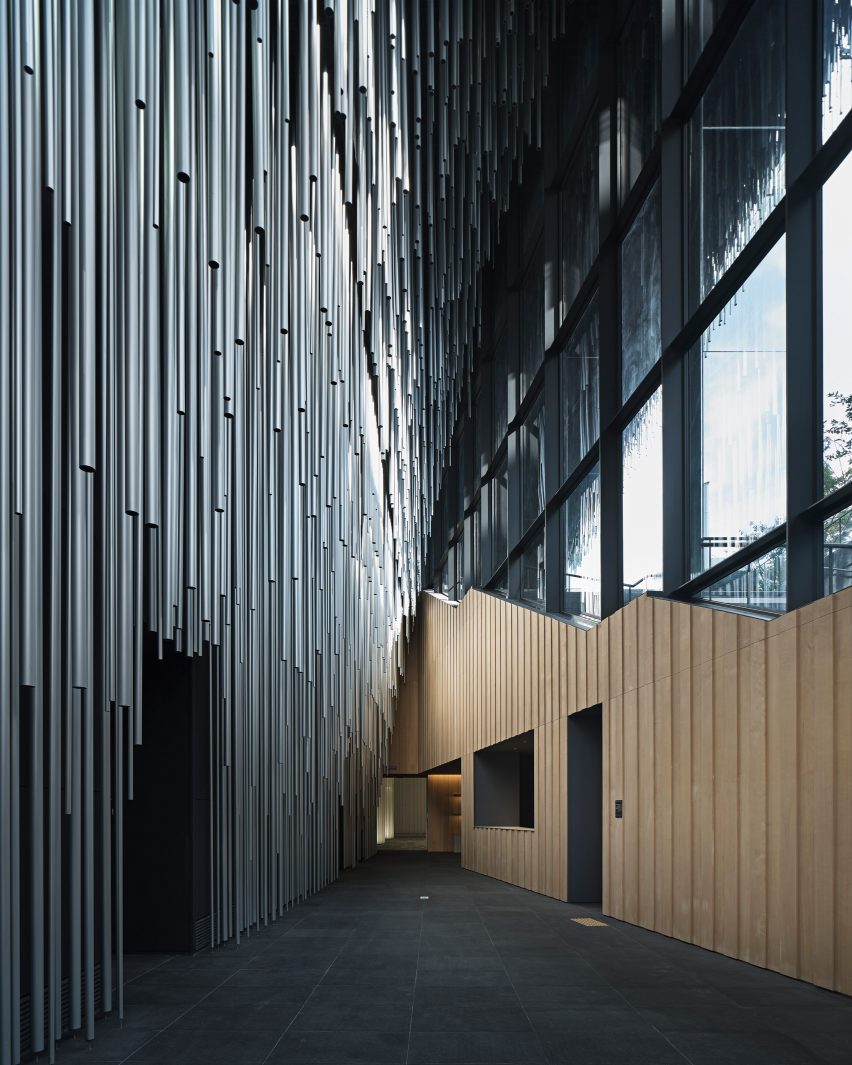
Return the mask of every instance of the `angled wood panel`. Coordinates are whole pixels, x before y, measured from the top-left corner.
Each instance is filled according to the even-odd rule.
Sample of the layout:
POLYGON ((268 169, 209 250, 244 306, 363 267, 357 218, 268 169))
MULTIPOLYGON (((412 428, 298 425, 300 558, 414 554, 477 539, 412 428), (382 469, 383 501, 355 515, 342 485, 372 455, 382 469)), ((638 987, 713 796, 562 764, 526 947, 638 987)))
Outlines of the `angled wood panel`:
POLYGON ((599 698, 603 705, 603 904, 606 913, 711 949, 848 993, 852 992, 852 831, 847 813, 852 799, 852 596, 847 591, 768 623, 685 604, 645 598, 635 601, 589 633, 479 592, 470 592, 457 608, 426 595, 419 613, 421 647, 429 647, 429 679, 420 681, 420 714, 428 720, 418 766, 422 771, 462 755, 465 774, 471 772, 473 751, 534 727, 536 760, 536 819, 533 831, 473 828, 471 787, 467 787, 463 825, 464 866, 562 899, 567 894, 567 717, 599 698), (623 800, 624 818, 613 818, 615 799, 623 800), (465 648, 462 657, 446 654, 452 645, 465 648))

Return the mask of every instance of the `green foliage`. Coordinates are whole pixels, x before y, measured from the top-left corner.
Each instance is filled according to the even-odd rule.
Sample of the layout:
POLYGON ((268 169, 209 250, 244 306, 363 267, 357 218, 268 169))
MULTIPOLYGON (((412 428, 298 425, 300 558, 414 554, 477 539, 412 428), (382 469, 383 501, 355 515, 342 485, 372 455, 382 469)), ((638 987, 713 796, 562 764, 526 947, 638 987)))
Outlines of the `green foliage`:
POLYGON ((824 425, 824 493, 829 494, 850 481, 852 477, 852 395, 833 391, 829 396, 832 410, 824 425))

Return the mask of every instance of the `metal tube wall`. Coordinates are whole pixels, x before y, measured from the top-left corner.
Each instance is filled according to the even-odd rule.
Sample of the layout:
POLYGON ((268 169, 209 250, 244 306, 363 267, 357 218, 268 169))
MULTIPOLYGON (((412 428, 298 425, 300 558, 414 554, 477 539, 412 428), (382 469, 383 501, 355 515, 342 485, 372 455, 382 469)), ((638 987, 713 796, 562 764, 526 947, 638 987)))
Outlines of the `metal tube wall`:
POLYGON ((148 630, 187 655, 210 655, 212 946, 239 936, 335 878, 338 868, 338 805, 343 804, 346 862, 372 854, 379 784, 444 454, 473 358, 480 270, 489 260, 524 147, 534 138, 554 19, 550 4, 346 0, 251 4, 217 0, 153 0, 135 5, 79 0, 13 0, 0 11, 0 717, 0 1065, 54 1045, 69 1026, 93 1038, 95 1013, 123 1008, 122 922, 123 802, 133 794, 133 747, 145 740, 141 646, 148 630))

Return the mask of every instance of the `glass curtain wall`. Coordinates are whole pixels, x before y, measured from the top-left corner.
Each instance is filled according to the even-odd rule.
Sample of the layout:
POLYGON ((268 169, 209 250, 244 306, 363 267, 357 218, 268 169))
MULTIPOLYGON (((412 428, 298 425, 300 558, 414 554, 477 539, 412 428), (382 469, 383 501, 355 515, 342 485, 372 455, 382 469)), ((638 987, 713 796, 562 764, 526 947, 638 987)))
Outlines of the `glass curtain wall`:
POLYGON ((469 416, 464 400, 450 463, 472 450, 469 491, 443 473, 444 490, 454 499, 434 526, 426 582, 438 587, 478 585, 586 626, 642 594, 657 594, 773 614, 852 585, 852 148, 852 0, 741 0, 674 0, 683 38, 662 33, 662 0, 606 4, 575 0, 566 16, 566 37, 553 45, 550 116, 531 203, 520 181, 483 299, 481 349, 475 353, 469 416), (461 528, 477 542, 458 549, 461 528), (817 68, 819 84, 809 83, 807 71, 817 68))
POLYGON ((663 544, 663 458, 662 435, 662 394, 658 389, 629 423, 623 434, 623 495, 622 504, 623 526, 623 598, 626 603, 644 593, 662 588, 663 544))
POLYGON ((689 532, 691 571, 693 578, 783 523, 786 503, 786 404, 785 249, 783 240, 776 245, 704 333, 689 355, 687 370, 688 460, 690 495, 690 519, 689 532))

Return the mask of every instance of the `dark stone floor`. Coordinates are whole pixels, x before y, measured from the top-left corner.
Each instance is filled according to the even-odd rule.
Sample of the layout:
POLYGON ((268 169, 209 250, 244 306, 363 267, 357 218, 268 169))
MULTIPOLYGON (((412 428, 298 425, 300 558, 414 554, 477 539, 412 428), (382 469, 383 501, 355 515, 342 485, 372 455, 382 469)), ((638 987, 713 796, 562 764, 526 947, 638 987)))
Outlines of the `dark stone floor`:
POLYGON ((57 1053, 58 1065, 72 1062, 189 1065, 297 1065, 301 1063, 545 1063, 573 1065, 797 1065, 852 1062, 852 1000, 621 923, 584 928, 569 919, 595 911, 565 905, 460 869, 457 857, 398 852, 381 854, 243 944, 194 957, 135 956, 129 959, 125 1023, 102 1019, 93 1046, 80 1039, 63 1041, 57 1053))

